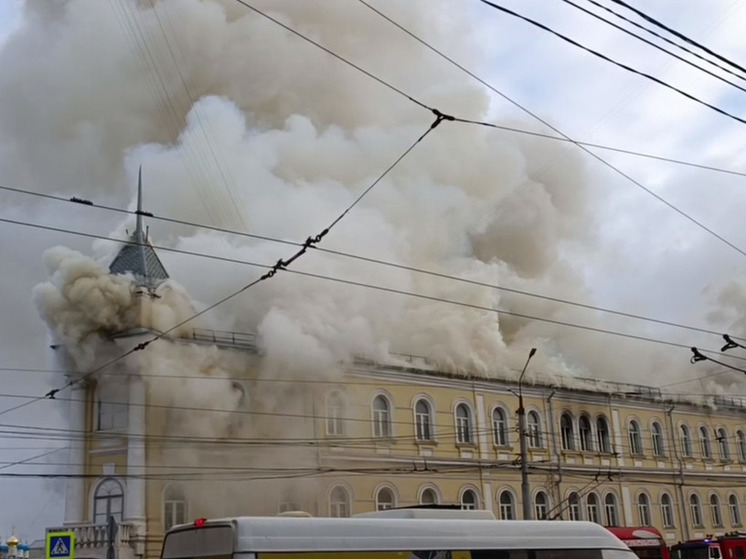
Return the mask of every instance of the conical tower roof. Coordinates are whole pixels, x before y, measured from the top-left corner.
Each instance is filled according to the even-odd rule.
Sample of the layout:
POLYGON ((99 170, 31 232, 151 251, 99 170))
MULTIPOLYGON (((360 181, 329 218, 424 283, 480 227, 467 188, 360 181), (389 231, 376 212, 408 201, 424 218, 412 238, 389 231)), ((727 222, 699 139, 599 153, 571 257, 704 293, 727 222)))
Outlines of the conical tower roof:
POLYGON ((136 226, 135 230, 129 238, 129 242, 122 247, 110 265, 109 269, 112 274, 133 274, 138 285, 146 287, 153 288, 169 278, 168 274, 153 248, 148 241, 142 222, 142 169, 140 168, 138 178, 138 192, 136 226))

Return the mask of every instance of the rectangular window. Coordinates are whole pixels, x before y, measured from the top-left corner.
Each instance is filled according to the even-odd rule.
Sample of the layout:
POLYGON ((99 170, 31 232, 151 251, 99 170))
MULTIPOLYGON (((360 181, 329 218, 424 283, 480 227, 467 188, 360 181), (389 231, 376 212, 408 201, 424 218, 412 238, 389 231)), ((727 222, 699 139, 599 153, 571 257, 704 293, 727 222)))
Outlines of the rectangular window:
POLYGON ((97 430, 102 431, 127 428, 128 423, 128 405, 126 404, 99 400, 98 407, 97 430))
POLYGON ((423 441, 432 440, 431 428, 430 423, 430 417, 429 413, 416 413, 416 436, 418 440, 423 441))
POLYGON ((390 438, 390 432, 389 415, 387 410, 374 410, 374 437, 379 438, 390 438))

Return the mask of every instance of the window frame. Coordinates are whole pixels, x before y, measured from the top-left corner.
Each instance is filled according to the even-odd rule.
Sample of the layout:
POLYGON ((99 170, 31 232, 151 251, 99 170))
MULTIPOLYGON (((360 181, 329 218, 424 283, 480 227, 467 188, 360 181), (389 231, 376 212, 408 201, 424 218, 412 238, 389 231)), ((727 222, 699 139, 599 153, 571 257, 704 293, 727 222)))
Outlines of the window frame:
POLYGON ((578 437, 580 450, 584 452, 594 452, 593 435, 593 430, 590 418, 587 414, 581 413, 578 418, 578 437))
POLYGON ((700 453, 703 460, 711 460, 713 457, 712 452, 711 439, 709 435, 709 429, 704 425, 700 425, 698 428, 698 437, 700 449, 700 453))
POLYGON ((701 500, 698 494, 694 493, 691 493, 688 500, 689 500, 690 517, 691 517, 692 525, 696 527, 704 527, 703 518, 701 504, 701 500))
POLYGON ((491 415, 493 435, 493 444, 498 447, 509 447, 511 443, 509 433, 509 428, 508 415, 507 410, 502 406, 498 405, 493 407, 491 415), (496 413, 501 417, 496 419, 496 413))
POLYGON ((733 492, 728 495, 728 504, 731 523, 732 527, 741 527, 742 523, 740 505, 737 494, 733 492))
POLYGON ((334 518, 347 518, 352 516, 352 504, 351 491, 347 486, 337 483, 330 488, 328 501, 329 507, 329 517, 334 518), (343 499, 336 498, 335 492, 340 491, 345 495, 343 499), (338 514, 340 511, 347 514, 338 514))
POLYGON ((470 405, 465 401, 458 401, 454 408, 454 417, 456 445, 475 445, 474 428, 474 414, 470 405), (460 414, 461 410, 465 410, 465 416, 460 414))
POLYGON ((560 429, 560 435, 561 449, 564 451, 569 451, 571 452, 576 450, 575 445, 575 435, 574 418, 568 411, 561 412, 559 425, 560 429))
POLYGON ((644 450, 642 438, 642 433, 639 421, 633 418, 628 421, 627 428, 630 454, 633 456, 644 456, 644 450))
POLYGON ((665 434, 662 423, 654 419, 651 423, 651 438, 653 455, 656 457, 666 457, 665 434))
POLYGON ((327 436, 336 437, 344 436, 345 430, 344 416, 346 412, 346 403, 344 397, 340 391, 336 390, 327 394, 325 405, 325 433, 327 436))
POLYGON ((171 484, 167 485, 164 489, 163 494, 162 520, 164 531, 168 530, 173 526, 186 523, 188 516, 188 502, 183 487, 178 484, 171 484), (181 509, 182 517, 180 521, 176 518, 178 515, 178 507, 181 503, 181 509), (175 496, 168 494, 172 491, 177 491, 178 495, 175 496))
POLYGON ((371 404, 372 423, 373 439, 390 439, 393 437, 392 422, 392 407, 390 398, 386 394, 378 392, 374 397, 371 404), (386 409, 377 409, 376 402, 383 402, 386 409))
POLYGON ((713 527, 723 527, 723 518, 720 497, 715 493, 711 493, 708 499, 708 503, 710 511, 710 516, 712 523, 713 527))
POLYGON ((576 491, 572 491, 567 495, 568 511, 568 517, 570 521, 579 521, 583 520, 582 509, 582 501, 578 492, 576 491))
POLYGON ((603 415, 599 415, 595 418, 596 438, 599 453, 608 454, 612 453, 611 437, 610 424, 607 418, 603 415), (603 426, 603 428, 599 427, 603 426))
POLYGON ((548 492, 543 489, 538 489, 534 495, 532 501, 534 516, 534 520, 546 520, 550 510, 550 500, 548 492), (543 496, 543 503, 539 503, 539 496, 543 496))
POLYGON ((589 492, 585 499, 585 505, 587 520, 598 524, 602 524, 602 518, 600 506, 599 502, 600 500, 599 496, 594 492, 589 492))
POLYGON ((661 520, 664 528, 675 528, 675 521, 673 499, 667 492, 663 492, 660 496, 661 520))
POLYGON ((459 502, 462 510, 476 510, 480 509, 480 505, 481 501, 476 487, 468 486, 461 489, 459 497, 459 502), (465 500, 466 495, 472 495, 474 499, 472 503, 467 503, 465 500))
POLYGON ((114 477, 105 477, 100 480, 94 488, 93 494, 92 519, 94 525, 107 524, 109 516, 113 516, 119 525, 124 518, 125 502, 125 487, 119 480, 114 477), (119 491, 119 493, 100 495, 100 491, 109 484, 114 484, 119 491), (104 521, 100 523, 96 521, 99 516, 99 502, 105 502, 104 521), (120 511, 116 512, 112 512, 111 504, 118 499, 120 511))
POLYGON ((687 423, 680 423, 679 426, 679 439, 681 450, 682 457, 687 458, 693 458, 693 449, 691 431, 687 423))
POLYGON ((652 526, 652 518, 651 501, 649 495, 644 492, 640 492, 637 497, 636 504, 639 523, 640 526, 652 526))
POLYGON ((377 488, 374 494, 375 511, 380 511, 389 510, 397 507, 397 496, 395 490, 390 485, 382 485, 377 488), (382 501, 380 497, 386 491, 391 497, 390 501, 382 501))
POLYGON ((620 520, 618 506, 618 500, 615 494, 610 491, 605 494, 604 499, 604 515, 605 525, 611 527, 620 526, 620 520))
POLYGON ((517 520, 516 507, 517 500, 512 490, 505 488, 498 491, 497 499, 499 518, 501 520, 517 520), (507 496, 509 501, 508 503, 503 502, 503 496, 507 496), (507 510, 509 514, 505 514, 507 510))
POLYGON ((434 415, 433 411, 434 407, 430 399, 423 396, 419 396, 414 403, 415 433, 415 440, 420 443, 435 442, 434 419, 434 415), (427 409, 424 413, 418 409, 421 403, 427 409))
POLYGON ((526 415, 526 436, 528 440, 528 447, 532 449, 544 449, 544 439, 542 435, 542 418, 540 413, 535 410, 529 410, 526 415))
POLYGON ((726 430, 723 426, 721 426, 715 429, 715 438, 718 444, 718 449, 720 460, 724 462, 729 462, 731 458, 729 441, 729 437, 726 430))

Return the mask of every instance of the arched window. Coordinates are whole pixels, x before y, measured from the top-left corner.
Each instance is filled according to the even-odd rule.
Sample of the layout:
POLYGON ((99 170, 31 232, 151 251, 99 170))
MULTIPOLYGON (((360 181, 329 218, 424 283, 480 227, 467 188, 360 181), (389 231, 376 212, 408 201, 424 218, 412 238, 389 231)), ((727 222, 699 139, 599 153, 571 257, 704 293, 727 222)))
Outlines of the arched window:
POLYGON ((473 442, 471 412, 470 408, 464 403, 460 403, 456 408, 456 437, 457 443, 466 444, 473 442))
POLYGON ((651 518, 650 501, 648 495, 644 493, 640 493, 638 496, 637 503, 638 514, 640 526, 648 526, 652 525, 651 518))
POLYGON ((640 425, 636 420, 630 420, 628 426, 629 443, 630 447, 630 453, 633 455, 642 455, 643 453, 640 425))
POLYGON ((619 526, 619 520, 617 508, 617 502, 616 497, 613 493, 609 493, 605 496, 604 503, 606 526, 619 526))
POLYGON ((121 523, 122 519, 123 505, 123 492, 122 487, 119 482, 110 478, 101 482, 95 490, 94 499, 94 524, 106 524, 112 515, 117 523, 121 523))
POLYGON ((424 398, 418 400, 415 405, 416 437, 418 441, 430 441, 434 439, 432 410, 429 402, 424 398))
POLYGON ((712 457, 712 453, 710 439, 708 429, 704 426, 700 426, 699 431, 699 438, 700 448, 701 454, 703 459, 709 459, 712 457))
POLYGON ((680 427, 680 440, 682 456, 687 457, 692 457, 692 444, 690 432, 688 426, 683 423, 680 427))
POLYGON ((502 408, 497 407, 493 409, 492 416, 493 433, 494 439, 494 444, 498 446, 506 446, 509 444, 507 423, 507 416, 505 412, 502 408))
POLYGON ((736 431, 736 439, 738 455, 739 462, 746 462, 746 435, 740 429, 736 431))
POLYGON ((395 497, 393 492, 389 487, 380 488, 376 495, 376 510, 380 511, 385 510, 392 509, 395 505, 395 497))
POLYGON ((382 394, 375 397, 373 404, 373 434, 375 438, 387 438, 391 437, 391 417, 389 401, 382 394))
POLYGON ((582 520, 581 515, 581 503, 579 495, 575 492, 571 492, 568 496, 568 506, 569 520, 574 521, 578 521, 582 520))
POLYGON ((611 451, 609 432, 609 427, 606 418, 601 416, 596 419, 596 433, 599 453, 610 453, 611 451))
POLYGON ((435 490, 431 488, 426 488, 421 492, 420 499, 420 504, 427 505, 434 505, 438 504, 438 496, 435 490))
POLYGON ((741 527, 741 521, 740 506, 737 495, 732 493, 728 498, 728 504, 730 513, 730 517, 732 526, 737 527, 741 527))
POLYGON ((666 493, 662 493, 660 497, 661 516, 664 528, 671 528, 675 526, 674 521, 673 509, 673 505, 671 497, 666 493))
POLYGON ((561 445, 563 450, 575 450, 575 437, 572 417, 567 413, 563 413, 560 418, 561 445))
POLYGON ((345 409, 343 397, 339 392, 333 392, 328 395, 326 403, 326 434, 332 436, 340 436, 344 434, 344 421, 345 409))
POLYGON ((723 427, 717 429, 716 433, 716 437, 718 444, 720 459, 723 461, 730 461, 730 453, 728 439, 728 435, 723 427))
POLYGON ((507 490, 504 490, 500 492, 498 500, 499 505, 500 519, 503 520, 515 520, 515 500, 511 491, 507 490))
POLYGON ((475 491, 470 489, 466 489, 468 490, 463 491, 461 498, 461 508, 465 510, 473 510, 478 508, 479 502, 478 497, 475 491))
POLYGON ((653 453, 655 457, 660 457, 665 455, 665 448, 664 435, 662 426, 659 422, 655 421, 652 424, 651 435, 652 439, 653 453))
POLYGON ((593 522, 600 524, 601 522, 599 510, 599 504, 597 495, 594 493, 590 493, 586 498, 586 502, 587 520, 593 522))
POLYGON ((534 501, 534 511, 536 520, 546 520, 549 508, 549 503, 547 495, 544 491, 539 491, 535 494, 534 501))
POLYGON ((701 527, 703 525, 701 507, 700 500, 697 494, 691 494, 689 500, 690 508, 690 512, 693 525, 701 527))
POLYGON ((346 488, 342 486, 335 486, 330 493, 329 512, 329 517, 348 517, 351 515, 350 506, 350 497, 346 488))
POLYGON ((582 451, 593 451, 593 442, 591 424, 590 419, 584 414, 580 416, 578 421, 580 449, 582 451))
POLYGON ((164 502, 163 515, 164 529, 167 530, 176 525, 186 523, 186 508, 187 504, 185 495, 183 489, 179 486, 169 485, 164 493, 164 502))
POLYGON ((543 448, 543 439, 541 431, 541 424, 539 414, 534 411, 529 411, 527 415, 528 446, 531 448, 543 448))
POLYGON ((723 522, 722 521, 721 507, 719 497, 715 494, 711 494, 709 500, 710 510, 712 525, 717 527, 722 526, 723 522))

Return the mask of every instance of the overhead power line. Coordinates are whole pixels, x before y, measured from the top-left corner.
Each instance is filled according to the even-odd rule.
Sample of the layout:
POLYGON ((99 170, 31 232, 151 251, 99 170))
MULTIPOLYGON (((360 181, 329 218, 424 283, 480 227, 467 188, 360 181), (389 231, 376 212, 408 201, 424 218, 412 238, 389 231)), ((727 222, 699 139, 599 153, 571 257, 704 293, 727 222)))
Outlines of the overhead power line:
MULTIPOLYGON (((649 342, 688 350, 690 346, 684 344, 592 326, 578 324, 560 320, 500 309, 424 294, 411 292, 404 290, 362 282, 292 269, 283 269, 284 272, 312 278, 394 294, 400 295, 502 315, 574 328, 580 330, 612 335, 635 340, 649 342)), ((268 264, 257 263, 239 259, 219 256, 156 245, 152 245, 154 249, 182 254, 202 257, 224 262, 263 268, 269 268, 268 264)), ((130 241, 117 241, 106 236, 80 232, 72 230, 36 224, 4 218, 0 218, 1 222, 87 237, 128 244, 137 244, 130 241)), ((720 351, 704 349, 701 351, 720 355, 720 351)), ((729 355, 729 357, 746 360, 746 357, 738 357, 729 355)), ((57 392, 53 391, 45 397, 53 396, 57 392)), ((160 333, 158 339, 162 338, 166 333, 160 333)), ((172 327, 167 332, 174 331, 172 327)), ((110 364, 103 365, 100 369, 110 364)))
POLYGON ((660 28, 665 30, 675 36, 713 56, 719 60, 742 72, 746 72, 746 68, 719 54, 698 42, 670 27, 662 23, 644 12, 621 0, 610 0, 613 2, 624 7, 633 12, 645 20, 660 28))
MULTIPOLYGON (((273 277, 278 271, 286 271, 290 265, 307 252, 309 248, 319 243, 339 221, 343 218, 393 169, 431 132, 444 120, 451 120, 437 111, 433 111, 437 114, 435 119, 429 127, 354 200, 323 230, 315 236, 309 237, 295 254, 286 259, 281 259, 272 266, 260 266, 270 269, 256 279, 176 324, 165 331, 157 334, 148 340, 139 343, 123 353, 75 379, 71 379, 61 387, 51 390, 46 394, 23 404, 0 411, 1 416, 24 407, 45 398, 54 398, 57 393, 74 385, 81 382, 126 357, 145 348, 152 343, 162 338, 168 334, 241 294, 256 285, 273 277)), ((1 220, 9 223, 13 220, 1 220)), ((138 243, 126 242, 130 244, 138 243)))
MULTIPOLYGON (((320 252, 373 264, 430 276, 466 284, 539 299, 585 309, 648 322, 718 336, 722 334, 716 331, 613 309, 541 294, 533 293, 528 291, 470 279, 425 269, 322 247, 314 244, 311 248, 320 252)), ((147 212, 148 218, 169 223, 173 223, 257 240, 302 247, 303 243, 219 227, 161 216, 147 212)), ((83 200, 77 197, 68 198, 15 188, 0 185, 0 189, 32 196, 36 196, 61 202, 81 204, 85 207, 98 209, 131 215, 137 215, 138 211, 97 204, 89 200, 83 200)), ((96 238, 112 239, 98 236, 96 238)))
POLYGON ((686 47, 651 29, 646 27, 600 3, 595 0, 586 0, 586 1, 599 8, 630 24, 667 43, 698 59, 719 69, 741 80, 746 80, 744 76, 735 72, 729 68, 703 56, 695 51, 686 47))
POLYGON ((746 120, 705 101, 670 84, 650 74, 643 72, 625 64, 615 60, 600 52, 585 46, 571 38, 535 20, 504 7, 489 0, 478 0, 495 9, 524 21, 536 27, 552 34, 566 42, 618 67, 647 79, 679 94, 720 114, 746 125, 746 120))
MULTIPOLYGON (((676 59, 721 81, 745 93, 746 89, 705 68, 699 66, 693 62, 675 53, 670 51, 651 41, 605 18, 600 15, 577 4, 571 0, 561 0, 565 3, 621 31, 626 34, 631 36, 652 47, 671 56, 676 59)), ((588 0, 597 5, 593 0, 588 0)))
MULTIPOLYGON (((662 203, 696 226, 736 251, 743 256, 746 256, 746 252, 673 204, 588 148, 601 146, 576 141, 546 120, 541 117, 450 57, 381 11, 372 6, 365 0, 357 0, 362 4, 381 17, 424 46, 468 75, 535 120, 558 134, 565 140, 573 144, 599 162, 662 203)), ((459 118, 455 118, 456 121, 499 129, 504 129, 504 127, 488 122, 459 118)))

